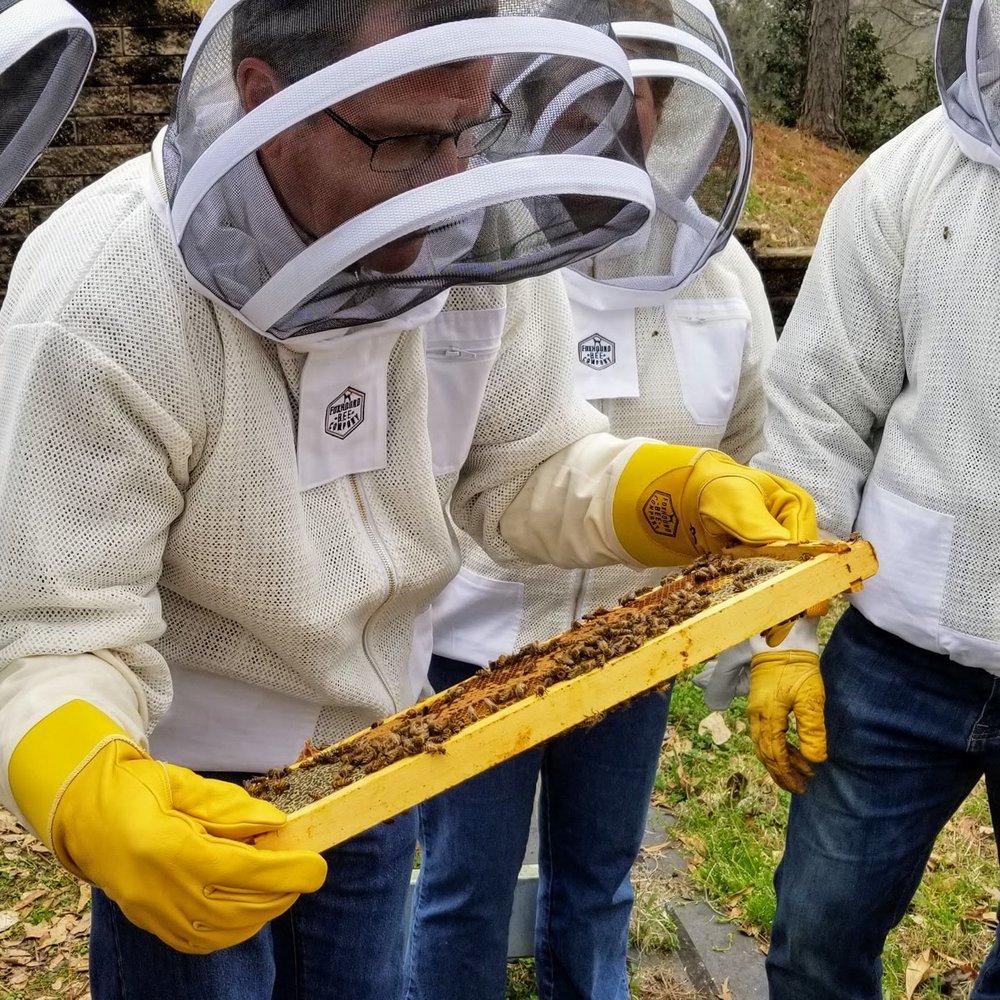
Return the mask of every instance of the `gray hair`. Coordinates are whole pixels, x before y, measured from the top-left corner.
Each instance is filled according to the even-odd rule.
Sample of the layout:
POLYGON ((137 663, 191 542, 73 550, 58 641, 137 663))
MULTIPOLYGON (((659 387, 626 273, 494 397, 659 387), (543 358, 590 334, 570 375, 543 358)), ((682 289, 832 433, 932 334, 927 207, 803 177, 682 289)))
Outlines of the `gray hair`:
POLYGON ((359 33, 366 23, 391 22, 396 34, 400 24, 407 30, 471 18, 497 15, 502 0, 244 0, 234 8, 232 63, 234 72, 245 58, 254 57, 264 60, 286 83, 293 83, 350 54, 357 49, 359 33))

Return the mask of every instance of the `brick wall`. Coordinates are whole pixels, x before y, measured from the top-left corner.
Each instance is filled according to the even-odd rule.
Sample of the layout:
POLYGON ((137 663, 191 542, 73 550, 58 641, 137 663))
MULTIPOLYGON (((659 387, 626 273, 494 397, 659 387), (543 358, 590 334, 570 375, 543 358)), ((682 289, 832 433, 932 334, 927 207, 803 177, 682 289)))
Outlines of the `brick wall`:
POLYGON ((91 20, 97 34, 98 46, 96 60, 74 111, 40 161, 0 211, 0 299, 4 293, 13 259, 25 237, 62 202, 109 170, 146 149, 168 116, 185 55, 197 23, 187 0, 74 0, 75 6, 91 20))
POLYGON ((799 292, 813 253, 813 248, 758 248, 756 244, 761 235, 760 228, 745 224, 738 229, 737 236, 747 249, 762 278, 768 298, 778 335, 782 332, 799 292))

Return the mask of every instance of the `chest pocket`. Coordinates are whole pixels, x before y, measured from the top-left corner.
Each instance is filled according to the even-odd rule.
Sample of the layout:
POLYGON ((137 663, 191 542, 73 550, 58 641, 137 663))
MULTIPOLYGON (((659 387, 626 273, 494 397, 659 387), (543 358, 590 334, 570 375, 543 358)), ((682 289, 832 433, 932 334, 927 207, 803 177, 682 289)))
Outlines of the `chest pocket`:
POLYGON ((491 309, 443 312, 424 327, 428 397, 428 428, 431 443, 434 475, 438 476, 456 473, 462 468, 470 450, 489 376, 500 349, 506 309, 491 309))
POLYGON ((750 335, 751 321, 748 308, 738 300, 678 300, 667 305, 666 314, 677 366, 683 402, 692 419, 699 425, 724 427, 729 422, 737 396, 750 335))

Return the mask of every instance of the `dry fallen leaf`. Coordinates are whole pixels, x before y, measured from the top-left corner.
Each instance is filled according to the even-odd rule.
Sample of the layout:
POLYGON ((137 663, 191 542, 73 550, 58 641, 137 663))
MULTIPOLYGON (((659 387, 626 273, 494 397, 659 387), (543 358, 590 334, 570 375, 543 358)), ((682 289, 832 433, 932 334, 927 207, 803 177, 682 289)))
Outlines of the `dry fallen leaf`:
POLYGON ((730 989, 728 977, 723 983, 720 991, 717 995, 719 1000, 733 1000, 733 996, 730 989))
POLYGON ((996 928, 998 924, 997 914, 995 909, 991 906, 982 906, 969 911, 963 916, 963 919, 974 921, 982 923, 991 928, 996 928))
POLYGON ((919 986, 928 978, 931 972, 931 954, 930 949, 925 949, 921 954, 910 959, 905 970, 905 994, 906 1000, 911 1000, 919 986))
POLYGON ((968 960, 959 959, 934 949, 934 954, 943 960, 952 970, 962 973, 963 977, 967 979, 974 979, 978 972, 976 966, 968 960))
POLYGON ((714 712, 707 716, 699 723, 698 730, 699 735, 707 733, 711 736, 713 743, 717 746, 723 745, 731 739, 732 733, 720 712, 714 712))
POLYGON ((670 849, 673 845, 669 842, 662 842, 660 843, 642 847, 642 854, 649 856, 659 854, 670 849))
POLYGON ((31 904, 40 898, 46 895, 47 890, 43 889, 26 892, 14 906, 19 911, 30 908, 31 904))
POLYGON ((16 924, 20 918, 17 912, 3 909, 0 913, 0 933, 4 932, 16 924))

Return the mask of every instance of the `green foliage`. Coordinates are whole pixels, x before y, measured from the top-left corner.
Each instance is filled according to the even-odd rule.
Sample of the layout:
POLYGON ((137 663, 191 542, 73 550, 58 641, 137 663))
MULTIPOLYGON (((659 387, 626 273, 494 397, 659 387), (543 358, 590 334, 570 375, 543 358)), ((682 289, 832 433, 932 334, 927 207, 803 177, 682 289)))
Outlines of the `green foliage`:
POLYGON ((901 131, 914 119, 898 99, 899 91, 891 79, 877 33, 871 21, 862 16, 851 27, 848 40, 844 128, 849 147, 862 151, 872 151, 887 142, 901 131))
MULTIPOLYGON (((801 117, 808 64, 809 31, 813 0, 730 0, 721 4, 720 11, 732 41, 738 69, 756 111, 786 127, 793 127, 801 117)), ((849 148, 867 153, 882 145, 937 104, 937 93, 932 60, 921 61, 916 79, 901 93, 888 71, 885 52, 872 22, 863 16, 852 21, 848 37, 844 103, 844 133, 849 148)))
POLYGON ((767 75, 767 84, 761 96, 764 108, 775 121, 789 127, 797 122, 802 111, 808 60, 808 47, 812 0, 775 0, 772 6, 770 44, 763 57, 767 75))
POLYGON ((939 105, 940 100, 933 58, 928 57, 917 62, 917 71, 915 77, 904 90, 912 117, 915 119, 929 112, 939 105))
POLYGON ((800 115, 803 101, 808 52, 809 25, 813 0, 730 0, 720 5, 719 11, 733 47, 739 75, 757 111, 786 126, 794 126, 800 115))

